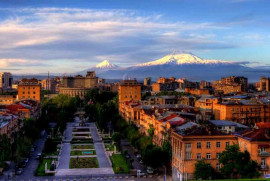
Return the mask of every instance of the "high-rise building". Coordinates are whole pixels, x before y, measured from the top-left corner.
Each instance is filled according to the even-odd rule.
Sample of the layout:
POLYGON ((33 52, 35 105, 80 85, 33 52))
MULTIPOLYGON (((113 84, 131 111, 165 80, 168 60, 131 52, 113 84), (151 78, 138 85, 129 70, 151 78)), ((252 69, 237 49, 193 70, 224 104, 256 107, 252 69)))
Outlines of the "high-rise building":
POLYGON ((5 89, 10 88, 12 87, 13 77, 11 73, 7 72, 1 72, 0 75, 0 88, 5 89))
POLYGON ((138 80, 124 80, 119 86, 119 105, 121 105, 121 103, 128 101, 140 101, 141 99, 141 85, 136 81, 138 80))
POLYGON ((41 85, 39 84, 37 79, 31 78, 33 79, 23 79, 19 82, 18 87, 18 100, 29 100, 27 99, 35 100, 39 102, 40 102, 41 98, 41 85))
POLYGON ((262 77, 260 78, 259 87, 260 92, 261 91, 265 91, 269 92, 270 90, 270 78, 268 77, 262 77))
POLYGON ((149 86, 151 83, 151 77, 148 77, 144 78, 144 86, 149 86))

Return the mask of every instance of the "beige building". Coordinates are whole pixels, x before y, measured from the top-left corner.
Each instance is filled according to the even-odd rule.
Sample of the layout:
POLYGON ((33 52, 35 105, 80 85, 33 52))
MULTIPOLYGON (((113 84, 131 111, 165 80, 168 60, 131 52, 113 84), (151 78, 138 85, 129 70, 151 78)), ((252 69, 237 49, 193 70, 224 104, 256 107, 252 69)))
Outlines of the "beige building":
POLYGON ((11 73, 7 72, 1 72, 0 75, 0 88, 5 89, 10 88, 12 87, 13 77, 11 73))
POLYGON ((84 98, 84 96, 89 89, 97 87, 97 78, 94 71, 88 71, 85 77, 80 75, 78 75, 74 77, 63 77, 61 84, 59 88, 59 93, 61 94, 65 94, 69 95, 73 97, 78 96, 82 99, 84 98))

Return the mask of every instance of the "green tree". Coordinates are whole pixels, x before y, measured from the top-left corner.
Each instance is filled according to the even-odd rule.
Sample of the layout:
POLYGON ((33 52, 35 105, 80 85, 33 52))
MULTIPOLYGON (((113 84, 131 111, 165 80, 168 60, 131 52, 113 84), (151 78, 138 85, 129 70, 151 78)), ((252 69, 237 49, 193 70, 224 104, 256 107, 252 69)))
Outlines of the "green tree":
POLYGON ((11 154, 11 145, 10 140, 5 133, 4 135, 0 135, 0 167, 2 167, 3 169, 4 165, 4 161, 10 160, 12 155, 11 154))
POLYGON ((146 98, 151 96, 151 92, 146 92, 142 94, 142 100, 146 100, 146 98))
POLYGON ((247 151, 243 152, 240 152, 239 147, 238 145, 233 145, 231 146, 226 148, 226 150, 221 153, 219 157, 219 161, 222 165, 221 171, 222 175, 226 178, 250 178, 259 177, 260 175, 258 171, 258 164, 250 159, 250 155, 247 151))
POLYGON ((112 139, 116 144, 118 147, 119 149, 120 143, 122 136, 119 132, 114 132, 112 135, 112 139))
POLYGON ((165 152, 163 152, 161 148, 157 146, 152 145, 148 145, 143 151, 142 154, 142 158, 145 164, 154 168, 156 168, 160 167, 164 165, 166 165, 166 157, 165 152))
POLYGON ((150 124, 149 127, 148 131, 147 129, 149 135, 151 138, 152 140, 154 133, 154 129, 152 124, 150 124))
POLYGON ((207 180, 211 179, 215 179, 216 177, 216 173, 215 169, 211 166, 212 165, 208 163, 207 164, 205 160, 198 160, 196 164, 195 165, 194 177, 197 179, 207 180))

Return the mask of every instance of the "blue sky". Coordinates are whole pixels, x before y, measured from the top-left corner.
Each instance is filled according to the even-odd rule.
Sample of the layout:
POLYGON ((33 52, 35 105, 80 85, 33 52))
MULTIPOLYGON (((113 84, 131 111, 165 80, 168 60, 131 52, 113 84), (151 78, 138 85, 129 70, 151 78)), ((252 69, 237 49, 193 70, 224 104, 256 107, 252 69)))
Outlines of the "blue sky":
POLYGON ((43 73, 48 71, 58 73, 69 73, 83 70, 93 66, 105 59, 120 66, 128 66, 158 59, 174 51, 190 52, 202 58, 249 62, 248 66, 257 66, 270 65, 270 0, 132 0, 75 0, 52 0, 48 1, 26 0, 10 1, 0 1, 0 71, 10 71, 16 74, 29 73, 43 73))

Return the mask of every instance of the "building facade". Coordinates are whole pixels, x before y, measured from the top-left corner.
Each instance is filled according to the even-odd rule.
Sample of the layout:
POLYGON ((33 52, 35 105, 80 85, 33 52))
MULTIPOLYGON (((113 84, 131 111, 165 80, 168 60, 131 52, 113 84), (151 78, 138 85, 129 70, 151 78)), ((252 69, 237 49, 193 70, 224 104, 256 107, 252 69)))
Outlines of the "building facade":
POLYGON ((17 99, 20 100, 25 100, 29 99, 38 101, 39 103, 41 100, 41 85, 39 84, 37 79, 31 78, 33 79, 23 79, 19 82, 17 90, 18 90, 18 94, 17 99))
POLYGON ((0 88, 4 89, 11 88, 12 88, 13 77, 11 73, 7 72, 1 72, 0 75, 0 88))

